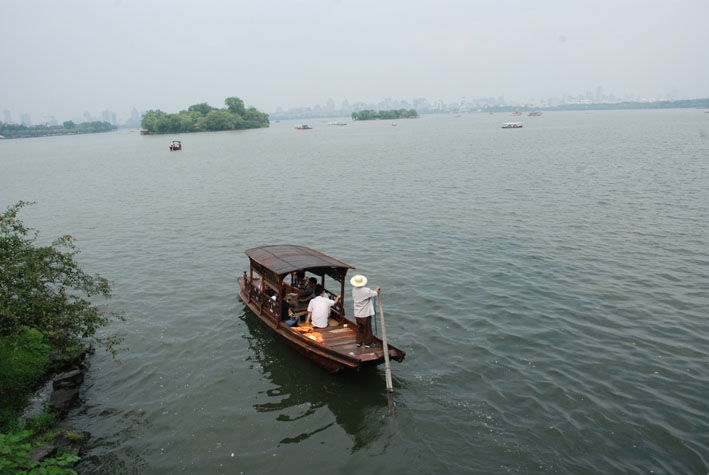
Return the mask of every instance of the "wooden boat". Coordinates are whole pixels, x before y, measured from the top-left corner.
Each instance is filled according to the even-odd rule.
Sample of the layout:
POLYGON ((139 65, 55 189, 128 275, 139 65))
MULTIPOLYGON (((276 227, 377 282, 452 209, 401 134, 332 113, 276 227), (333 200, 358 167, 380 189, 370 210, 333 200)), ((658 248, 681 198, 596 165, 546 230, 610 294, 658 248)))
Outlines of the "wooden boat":
POLYGON ((171 141, 171 142, 169 147, 170 151, 178 151, 182 150, 182 146, 181 141, 175 140, 171 141))
POLYGON ((295 129, 300 130, 309 130, 313 128, 306 124, 302 124, 294 127, 295 129))
POLYGON ((523 126, 521 123, 517 122, 508 122, 504 124, 503 124, 502 128, 505 129, 518 128, 522 128, 523 126))
MULTIPOLYGON (((381 339, 375 337, 375 344, 372 348, 356 347, 356 324, 345 316, 345 276, 353 266, 308 247, 292 245, 272 245, 245 250, 250 262, 249 272, 238 278, 241 299, 258 318, 279 337, 304 356, 331 372, 376 366, 384 362, 381 339), (319 277, 321 285, 332 295, 337 295, 325 287, 325 278, 339 284, 339 295, 343 297, 338 304, 332 307, 327 328, 308 331, 307 326, 290 327, 285 323, 289 309, 297 311, 307 307, 307 303, 299 301, 297 288, 295 284, 295 275, 300 270, 319 277)), ((405 358, 405 352, 388 343, 389 357, 400 362, 405 358)))

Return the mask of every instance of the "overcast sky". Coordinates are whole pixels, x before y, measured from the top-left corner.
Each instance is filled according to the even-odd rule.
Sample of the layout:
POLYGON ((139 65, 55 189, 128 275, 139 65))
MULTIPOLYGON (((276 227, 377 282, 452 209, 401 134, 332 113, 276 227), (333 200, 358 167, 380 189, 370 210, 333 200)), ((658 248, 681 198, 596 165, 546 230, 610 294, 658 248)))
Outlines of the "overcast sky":
POLYGON ((0 0, 0 109, 10 109, 16 122, 21 112, 31 113, 34 123, 51 114, 63 121, 89 111, 95 115, 108 107, 125 120, 132 107, 173 112, 200 101, 221 107, 224 97, 236 96, 264 111, 324 103, 330 97, 339 105, 342 100, 376 102, 385 98, 406 99, 421 97, 451 101, 493 96, 522 101, 560 96, 564 93, 582 94, 601 85, 606 93, 648 96, 673 92, 679 97, 709 97, 709 0, 579 1, 441 1, 332 0, 312 1, 186 1, 114 0, 60 1, 0 0))

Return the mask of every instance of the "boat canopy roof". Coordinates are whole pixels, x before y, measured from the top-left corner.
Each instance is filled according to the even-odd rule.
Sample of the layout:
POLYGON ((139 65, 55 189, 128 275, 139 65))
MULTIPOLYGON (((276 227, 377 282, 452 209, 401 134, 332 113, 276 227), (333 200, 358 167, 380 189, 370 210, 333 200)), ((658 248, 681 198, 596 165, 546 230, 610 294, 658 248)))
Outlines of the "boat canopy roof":
POLYGON ((312 272, 320 275, 327 274, 340 280, 346 275, 348 269, 355 269, 351 265, 308 247, 284 244, 257 247, 244 251, 250 260, 279 275, 285 275, 299 270, 312 272))

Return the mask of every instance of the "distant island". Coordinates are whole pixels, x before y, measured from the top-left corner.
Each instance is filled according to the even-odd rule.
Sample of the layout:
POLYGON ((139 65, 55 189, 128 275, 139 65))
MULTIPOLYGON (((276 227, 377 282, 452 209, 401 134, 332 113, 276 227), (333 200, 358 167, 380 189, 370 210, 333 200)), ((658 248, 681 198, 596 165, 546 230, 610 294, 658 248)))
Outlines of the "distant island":
POLYGON ((376 111, 372 110, 364 110, 357 112, 353 112, 351 116, 353 120, 366 120, 389 119, 417 118, 418 114, 416 110, 412 109, 399 109, 397 110, 380 110, 376 111))
POLYGON ((76 124, 72 121, 66 121, 60 126, 55 126, 41 125, 29 126, 18 124, 12 124, 0 122, 0 138, 22 138, 39 137, 59 135, 69 135, 107 132, 118 128, 108 122, 95 121, 76 124))
POLYGON ((141 127, 141 133, 150 134, 183 133, 193 132, 233 130, 269 127, 268 115, 253 107, 245 108, 243 101, 236 97, 230 97, 225 100, 226 109, 215 108, 205 103, 195 104, 180 112, 171 114, 158 110, 148 110, 142 118, 141 127))

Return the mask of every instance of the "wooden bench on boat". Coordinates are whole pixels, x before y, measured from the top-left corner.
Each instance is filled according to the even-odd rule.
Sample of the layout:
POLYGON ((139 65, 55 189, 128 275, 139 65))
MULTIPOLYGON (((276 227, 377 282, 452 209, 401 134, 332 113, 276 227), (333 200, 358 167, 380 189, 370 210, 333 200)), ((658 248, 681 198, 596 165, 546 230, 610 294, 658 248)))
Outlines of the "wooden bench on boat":
MULTIPOLYGON (((262 322, 300 353, 331 372, 377 365, 385 362, 380 338, 375 338, 376 345, 372 348, 356 347, 356 324, 345 316, 344 304, 345 280, 347 272, 354 267, 311 248, 293 245, 274 245, 245 250, 250 262, 250 270, 238 279, 241 299, 262 322), (321 285, 325 288, 325 276, 329 277, 340 284, 339 294, 343 298, 331 310, 328 327, 314 329, 290 327, 284 323, 288 316, 289 296, 298 295, 298 289, 294 284, 297 271, 303 271, 320 277, 321 285), (268 289, 272 289, 275 299, 268 294, 268 289)), ((390 358, 402 362, 406 352, 388 344, 390 358)))

